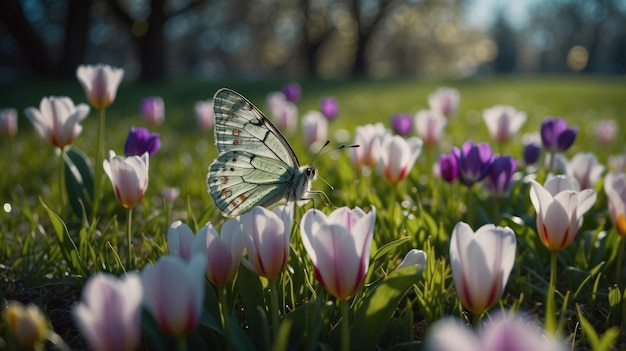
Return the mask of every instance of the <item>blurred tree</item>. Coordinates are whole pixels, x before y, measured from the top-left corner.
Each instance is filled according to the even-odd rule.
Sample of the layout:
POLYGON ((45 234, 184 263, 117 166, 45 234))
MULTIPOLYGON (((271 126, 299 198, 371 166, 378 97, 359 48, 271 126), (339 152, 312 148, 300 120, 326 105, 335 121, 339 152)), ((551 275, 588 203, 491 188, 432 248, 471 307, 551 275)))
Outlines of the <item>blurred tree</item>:
POLYGON ((517 55, 517 33, 512 29, 510 24, 504 16, 502 9, 500 9, 497 14, 496 20, 491 30, 491 33, 497 48, 497 55, 493 63, 494 71, 498 73, 509 73, 514 71, 516 67, 517 55))

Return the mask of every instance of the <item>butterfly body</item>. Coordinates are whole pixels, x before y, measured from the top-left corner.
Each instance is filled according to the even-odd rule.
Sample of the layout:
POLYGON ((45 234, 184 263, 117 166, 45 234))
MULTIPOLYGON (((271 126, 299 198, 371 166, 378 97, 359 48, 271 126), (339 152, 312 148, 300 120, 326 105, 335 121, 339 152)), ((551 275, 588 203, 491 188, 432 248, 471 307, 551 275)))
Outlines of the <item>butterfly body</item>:
POLYGON ((314 167, 300 165, 293 150, 279 130, 251 103, 243 96, 229 89, 224 88, 215 93, 214 100, 215 126, 215 140, 220 154, 210 166, 207 181, 210 193, 217 207, 227 216, 234 217, 246 212, 255 206, 269 206, 283 199, 289 201, 308 200, 309 182, 315 178, 316 171, 314 167))

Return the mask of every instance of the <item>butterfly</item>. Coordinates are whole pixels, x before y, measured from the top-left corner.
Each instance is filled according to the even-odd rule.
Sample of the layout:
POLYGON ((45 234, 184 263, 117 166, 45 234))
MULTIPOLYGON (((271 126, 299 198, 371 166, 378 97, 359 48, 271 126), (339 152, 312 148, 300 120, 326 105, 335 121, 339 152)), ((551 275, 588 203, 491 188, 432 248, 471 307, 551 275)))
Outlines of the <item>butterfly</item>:
POLYGON ((316 176, 316 168, 311 166, 301 166, 292 148, 281 133, 262 112, 242 95, 230 89, 222 88, 216 92, 213 99, 215 120, 215 142, 220 153, 210 166, 207 178, 208 188, 216 206, 228 217, 235 217, 246 212, 256 206, 269 206, 283 199, 290 201, 309 200, 308 195, 316 192, 310 190, 310 183, 316 176))

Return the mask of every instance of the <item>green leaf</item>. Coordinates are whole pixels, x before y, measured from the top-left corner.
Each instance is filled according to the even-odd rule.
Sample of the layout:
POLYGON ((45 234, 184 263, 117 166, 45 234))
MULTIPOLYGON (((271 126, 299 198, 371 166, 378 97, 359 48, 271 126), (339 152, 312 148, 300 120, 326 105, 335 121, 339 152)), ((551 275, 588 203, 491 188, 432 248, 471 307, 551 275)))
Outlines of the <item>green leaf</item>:
POLYGON ((89 213, 92 203, 94 187, 93 184, 93 171, 90 159, 83 151, 76 147, 71 146, 65 150, 65 184, 69 202, 74 212, 78 216, 82 216, 84 207, 85 213, 89 213))
POLYGON ((164 351, 165 349, 166 340, 164 336, 153 317, 144 309, 141 315, 141 323, 142 335, 147 338, 150 342, 150 346, 156 350, 160 351, 164 351))
POLYGON ((616 286, 612 287, 608 287, 608 298, 609 306, 614 309, 617 305, 619 307, 621 303, 622 298, 620 290, 620 288, 616 286))
POLYGON ((75 274, 84 277, 88 277, 88 271, 84 266, 80 257, 78 249, 76 245, 72 239, 66 226, 62 219, 48 207, 42 199, 39 200, 46 211, 54 228, 57 235, 58 243, 63 256, 67 264, 71 274, 75 274))
POLYGON ((370 349, 376 344, 388 325, 393 313, 401 301, 406 292, 419 279, 420 275, 419 268, 415 266, 410 266, 394 271, 385 278, 382 283, 375 288, 364 300, 363 304, 354 315, 350 336, 352 349, 370 349))
POLYGON ((332 305, 325 305, 319 297, 318 299, 310 301, 300 306, 285 316, 283 323, 289 321, 291 324, 290 345, 296 349, 301 350, 315 350, 318 345, 319 336, 323 325, 327 325, 330 321, 328 317, 331 313, 323 313, 324 310, 332 309, 332 305))
POLYGON ((613 345, 619 336, 620 334, 620 329, 617 327, 612 327, 607 330, 602 336, 598 336, 597 332, 595 330, 592 325, 588 320, 584 318, 579 306, 577 306, 577 313, 580 323, 582 331, 588 339, 590 344, 593 351, 610 351, 613 345))
POLYGON ((236 285, 240 294, 245 316, 249 326, 249 330, 254 344, 260 349, 267 350, 269 345, 269 324, 266 313, 266 306, 263 287, 259 276, 249 270, 242 265, 239 270, 236 285))

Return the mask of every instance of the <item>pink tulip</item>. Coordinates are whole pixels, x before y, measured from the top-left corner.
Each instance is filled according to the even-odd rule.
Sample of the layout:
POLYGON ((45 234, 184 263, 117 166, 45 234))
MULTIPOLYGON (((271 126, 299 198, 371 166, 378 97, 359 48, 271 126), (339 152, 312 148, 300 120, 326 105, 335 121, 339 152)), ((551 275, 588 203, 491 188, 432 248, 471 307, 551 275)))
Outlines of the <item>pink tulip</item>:
POLYGON ((515 260, 516 240, 515 233, 508 227, 497 227, 492 224, 483 225, 475 233, 470 226, 464 222, 460 222, 454 227, 450 243, 450 260, 457 296, 465 308, 476 314, 484 313, 497 302, 503 292, 515 260))
POLYGON ((62 148, 72 143, 82 130, 81 122, 86 118, 90 110, 89 106, 85 104, 74 105, 73 101, 67 97, 44 97, 41 101, 39 110, 33 107, 26 108, 25 113, 28 118, 33 124, 42 138, 50 142, 53 146, 62 148))
POLYGON ((140 110, 142 114, 144 119, 148 124, 157 125, 162 124, 165 119, 165 108, 164 101, 161 97, 155 96, 151 96, 143 99, 140 104, 140 110))
POLYGON ((197 120, 200 130, 205 131, 211 129, 214 125, 214 104, 212 100, 205 101, 197 101, 194 106, 197 120))
POLYGON ((327 140, 328 128, 328 120, 321 112, 315 111, 308 111, 302 118, 302 128, 306 144, 309 146, 313 145, 315 143, 324 142, 327 140))
POLYGON ((17 133, 17 110, 14 108, 5 108, 0 110, 0 136, 7 138, 12 137, 17 133))
POLYGON ((429 95, 428 100, 429 106, 431 110, 439 113, 443 115, 449 119, 455 114, 458 108, 460 97, 459 91, 454 88, 440 87, 433 93, 429 95))
POLYGON ((607 145, 611 144, 615 139, 618 134, 619 129, 618 125, 616 121, 611 119, 606 119, 598 122, 596 126, 596 133, 598 141, 602 144, 607 145))
POLYGON ((370 124, 357 127, 355 133, 355 144, 360 145, 358 148, 351 148, 352 152, 352 164, 356 167, 368 166, 372 167, 377 165, 379 160, 380 147, 382 138, 389 133, 381 122, 374 125, 370 124))
POLYGON ((589 189, 581 191, 578 182, 573 178, 561 175, 548 179, 543 186, 531 179, 532 187, 530 191, 531 201, 537 213, 537 230, 541 240, 548 249, 555 252, 567 247, 574 239, 583 221, 583 216, 594 204, 597 196, 595 190, 589 189))
POLYGON ((94 66, 86 65, 82 65, 77 68, 76 75, 84 90, 88 101, 92 107, 99 109, 105 109, 114 102, 119 85, 121 82, 124 74, 124 70, 119 68, 115 68, 108 65, 98 64, 94 66))
POLYGON ((577 180, 581 189, 593 188, 600 179, 605 168, 602 164, 600 164, 595 154, 588 152, 578 153, 566 164, 566 173, 577 180))
POLYGON ((244 246, 242 239, 242 234, 239 227, 239 223, 235 220, 230 220, 223 223, 220 235, 213 226, 209 223, 202 228, 195 237, 193 244, 193 253, 199 252, 204 254, 207 260, 206 269, 206 275, 208 280, 217 287, 223 287, 230 281, 234 279, 239 268, 244 246))
POLYGON ((95 273, 87 282, 83 289, 81 302, 73 310, 79 328, 93 349, 100 351, 135 350, 139 346, 141 330, 140 326, 141 306, 143 295, 143 290, 138 273, 129 273, 124 277, 120 279, 104 273, 95 273))
POLYGON ((405 179, 411 170, 422 149, 422 140, 417 137, 412 137, 408 139, 395 135, 388 135, 381 141, 379 164, 379 171, 388 182, 392 184, 396 184, 405 179))
POLYGON ((351 209, 343 207, 335 210, 328 216, 318 210, 310 209, 303 215, 301 223, 302 242, 315 267, 315 273, 318 280, 323 287, 340 301, 345 300, 354 295, 362 284, 367 274, 376 214, 375 208, 367 214, 359 208, 351 209))
POLYGON ((149 156, 147 152, 141 156, 135 156, 125 157, 116 156, 114 152, 110 151, 109 160, 104 160, 103 165, 104 171, 108 176, 112 183, 117 200, 126 208, 131 208, 141 201, 147 189, 148 185, 149 156))
POLYGON ((483 110, 483 118, 491 136, 496 142, 504 143, 512 139, 519 131, 521 127, 525 122, 527 118, 526 113, 522 111, 517 111, 513 106, 499 105, 483 110))
POLYGON ((511 316, 502 312, 497 312, 476 333, 469 327, 457 320, 450 317, 439 320, 431 328, 426 338, 426 351, 510 351, 514 350, 525 351, 535 350, 548 351, 566 351, 565 344, 551 337, 520 317, 511 316))
POLYGON ((188 263, 178 256, 162 256, 155 265, 147 265, 142 272, 142 283, 145 294, 144 303, 147 309, 151 313, 161 330, 167 334, 176 338, 183 337, 193 331, 199 321, 204 297, 205 281, 204 277, 206 265, 206 257, 202 254, 194 254, 188 263))
POLYGON ((626 236, 626 174, 622 173, 610 173, 606 175, 604 182, 604 187, 608 200, 608 206, 611 219, 614 227, 619 235, 626 236))
POLYGON ((244 266, 253 272, 270 280, 274 279, 285 267, 288 259, 293 213, 293 202, 290 205, 278 206, 271 211, 262 207, 255 207, 248 212, 239 216, 239 221, 243 235, 245 245, 247 252, 247 258, 241 259, 244 266))
POLYGON ((426 148, 437 144, 441 138, 443 130, 447 124, 447 119, 440 113, 429 110, 419 110, 414 117, 415 121, 415 125, 418 135, 423 141, 426 148))
POLYGON ((189 226, 179 221, 174 221, 168 230, 167 237, 167 244, 170 255, 180 257, 186 261, 190 261, 192 256, 192 251, 194 239, 196 237, 189 226))

